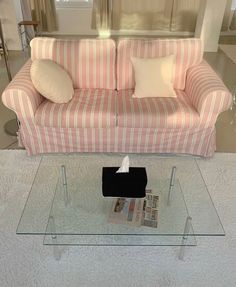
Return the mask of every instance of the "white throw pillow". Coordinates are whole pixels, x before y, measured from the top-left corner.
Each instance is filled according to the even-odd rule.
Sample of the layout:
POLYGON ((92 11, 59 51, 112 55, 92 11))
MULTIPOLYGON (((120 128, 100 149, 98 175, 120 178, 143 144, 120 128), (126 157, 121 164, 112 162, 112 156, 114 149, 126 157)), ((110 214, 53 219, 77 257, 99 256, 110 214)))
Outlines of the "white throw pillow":
POLYGON ((173 73, 175 57, 174 55, 164 57, 156 58, 138 58, 132 57, 131 60, 133 65, 135 78, 135 89, 133 97, 137 98, 154 97, 177 97, 173 88, 173 73))
POLYGON ((61 104, 61 103, 65 103, 69 102, 72 98, 74 94, 73 84, 71 79, 67 72, 60 66, 51 60, 43 59, 33 60, 30 71, 31 79, 36 90, 42 95, 46 98, 53 102, 61 104))

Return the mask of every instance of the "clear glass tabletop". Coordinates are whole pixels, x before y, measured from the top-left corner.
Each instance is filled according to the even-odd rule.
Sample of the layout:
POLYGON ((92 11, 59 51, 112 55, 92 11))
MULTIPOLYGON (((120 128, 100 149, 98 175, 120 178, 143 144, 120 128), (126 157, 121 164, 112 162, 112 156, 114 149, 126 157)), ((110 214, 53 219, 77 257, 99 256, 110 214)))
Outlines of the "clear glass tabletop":
POLYGON ((157 228, 142 226, 133 226, 122 224, 117 224, 109 222, 109 216, 114 198, 102 197, 102 167, 109 166, 120 166, 124 155, 104 154, 69 154, 67 155, 48 155, 42 156, 40 164, 19 223, 16 234, 39 234, 44 235, 44 244, 75 245, 183 245, 183 236, 188 238, 186 245, 196 245, 195 236, 216 236, 225 235, 223 227, 201 174, 200 170, 195 159, 191 157, 172 157, 153 155, 144 155, 130 154, 130 165, 137 167, 141 166, 146 168, 148 180, 147 189, 151 189, 153 193, 159 196, 158 222, 157 228), (170 194, 170 200, 168 205, 168 200, 171 172, 175 165, 176 171, 173 189, 170 194), (61 170, 61 166, 65 166, 67 183, 67 188, 65 193, 64 181, 61 170), (190 223, 186 232, 186 222, 190 223))

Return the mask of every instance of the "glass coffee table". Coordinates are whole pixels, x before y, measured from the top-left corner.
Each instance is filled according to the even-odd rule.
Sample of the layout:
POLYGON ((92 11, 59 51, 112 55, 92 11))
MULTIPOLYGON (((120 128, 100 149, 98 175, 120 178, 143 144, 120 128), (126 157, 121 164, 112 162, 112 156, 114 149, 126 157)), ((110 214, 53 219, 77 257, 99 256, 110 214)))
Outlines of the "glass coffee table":
POLYGON ((17 234, 44 235, 44 244, 53 246, 55 259, 60 259, 59 245, 134 246, 180 246, 179 259, 183 259, 186 246, 196 246, 196 236, 225 236, 224 230, 196 161, 193 157, 178 157, 151 155, 144 155, 130 154, 130 166, 140 167, 146 167, 148 180, 147 189, 151 189, 153 194, 159 195, 158 225, 156 229, 145 226, 133 226, 122 224, 115 224, 108 221, 114 198, 102 197, 102 167, 117 166, 121 164, 124 155, 104 154, 74 154, 62 155, 42 155, 34 181, 17 228, 17 234))

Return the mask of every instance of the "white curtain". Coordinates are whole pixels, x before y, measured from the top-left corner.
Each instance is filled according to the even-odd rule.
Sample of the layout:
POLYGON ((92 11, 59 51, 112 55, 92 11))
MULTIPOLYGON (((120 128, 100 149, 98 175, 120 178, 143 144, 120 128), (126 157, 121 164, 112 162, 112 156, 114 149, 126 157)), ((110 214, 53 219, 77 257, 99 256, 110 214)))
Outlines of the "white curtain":
POLYGON ((171 31, 183 31, 194 32, 195 30, 200 3, 201 0, 174 0, 173 3, 173 7, 171 21, 171 31))
POLYGON ((236 30, 236 7, 233 13, 231 21, 230 26, 229 25, 230 30, 236 30))
POLYGON ((58 30, 57 24, 57 20, 55 4, 55 0, 29 0, 30 2, 32 17, 33 20, 39 21, 40 25, 40 30, 43 31, 50 32, 58 30))
POLYGON ((235 30, 236 30, 236 9, 232 10, 232 0, 227 0, 224 16, 222 26, 222 31, 235 30))
POLYGON ((55 0, 21 0, 21 4, 23 16, 24 20, 34 20, 39 22, 39 30, 49 32, 58 30, 57 29, 57 21, 55 4, 55 0))
MULTIPOLYGON (((32 20, 31 9, 30 10, 29 0, 20 0, 23 19, 27 21, 28 21, 32 20)), ((31 26, 26 26, 26 33, 28 40, 30 40, 34 38, 35 37, 35 33, 33 27, 31 26)))
POLYGON ((126 0, 94 0, 93 10, 92 27, 97 29, 104 27, 114 30, 155 30, 178 31, 194 31, 195 29, 200 0, 126 0))
POLYGON ((115 30, 170 30, 170 23, 172 7, 172 0, 144 0, 113 0, 112 3, 111 24, 111 28, 115 30))
POLYGON ((110 25, 111 7, 111 0, 95 0, 93 1, 92 20, 92 28, 96 29, 100 31, 101 30, 105 31, 110 29, 110 25))

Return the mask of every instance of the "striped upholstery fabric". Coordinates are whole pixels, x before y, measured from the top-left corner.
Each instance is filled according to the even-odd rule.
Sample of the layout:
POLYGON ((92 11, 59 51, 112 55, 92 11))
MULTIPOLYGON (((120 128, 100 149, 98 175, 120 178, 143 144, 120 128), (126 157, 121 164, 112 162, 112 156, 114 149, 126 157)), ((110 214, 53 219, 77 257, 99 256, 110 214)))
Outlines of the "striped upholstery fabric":
POLYGON ((115 68, 116 50, 114 41, 110 39, 104 40, 92 39, 68 40, 49 38, 34 38, 31 42, 31 59, 51 59, 63 67, 70 75, 73 81, 74 88, 89 89, 116 89, 115 68))
POLYGON ((174 88, 177 89, 183 90, 185 87, 186 72, 188 68, 194 65, 198 64, 202 61, 203 49, 202 43, 200 39, 191 38, 189 39, 159 39, 155 40, 129 39, 122 40, 118 43, 117 56, 117 86, 118 90, 129 89, 134 89, 135 84, 132 64, 130 60, 131 57, 151 58, 167 56, 172 54, 176 55, 176 62, 174 74, 174 88))
POLYGON ((198 126, 200 122, 200 118, 198 113, 191 105, 188 98, 184 92, 176 89, 177 98, 132 98, 133 90, 124 90, 118 92, 118 126, 122 127, 145 128, 156 128, 179 129, 187 129, 192 128, 198 126))
POLYGON ((114 127, 116 124, 116 113, 115 109, 116 91, 108 90, 75 90, 75 93, 72 99, 69 103, 61 105, 61 104, 52 103, 51 101, 45 100, 39 107, 37 111, 35 116, 35 120, 36 124, 45 127, 75 128, 101 128, 114 127))
POLYGON ((112 152, 135 153, 181 153, 197 155, 208 157, 213 156, 215 149, 215 131, 212 127, 205 129, 196 128, 190 129, 162 129, 140 128, 124 128, 120 127, 112 128, 65 128, 43 127, 35 125, 33 122, 26 122, 21 122, 20 137, 21 141, 26 148, 29 155, 44 153, 73 152, 112 152))
POLYGON ((32 61, 30 59, 21 69, 14 78, 12 82, 7 86, 2 95, 2 100, 5 105, 10 109, 16 112, 19 119, 25 118, 30 119, 34 118, 35 113, 38 107, 41 103, 43 101, 43 97, 36 91, 32 84, 30 76, 30 69, 32 61))
POLYGON ((53 55, 55 50, 55 44, 57 40, 54 38, 42 37, 38 37, 40 38, 33 38, 30 43, 31 51, 31 57, 32 61, 36 59, 53 59, 53 55))
POLYGON ((215 150, 215 122, 219 113, 229 108, 232 102, 232 97, 219 78, 204 61, 194 66, 200 60, 202 51, 199 40, 194 39, 182 40, 155 40, 158 48, 148 40, 144 46, 138 45, 137 55, 149 55, 146 51, 152 51, 151 56, 155 56, 153 51, 158 51, 159 55, 163 55, 172 49, 177 51, 179 64, 176 68, 180 74, 175 76, 175 83, 183 88, 185 86, 182 72, 188 67, 185 90, 177 89, 177 99, 131 99, 133 85, 132 78, 132 72, 127 73, 125 59, 130 52, 137 40, 129 40, 121 42, 118 49, 122 52, 118 57, 118 87, 132 87, 117 93, 109 88, 115 85, 114 69, 112 68, 114 43, 109 40, 60 41, 53 39, 47 39, 33 40, 32 45, 32 59, 39 57, 43 58, 56 59, 71 72, 75 84, 80 87, 75 93, 73 100, 69 104, 57 105, 44 99, 33 87, 29 73, 31 60, 24 66, 4 91, 2 97, 3 103, 9 108, 16 112, 21 124, 19 134, 19 139, 30 155, 34 154, 54 152, 113 152, 136 153, 184 153, 209 157, 213 155, 215 150), (77 51, 83 54, 85 62, 77 61, 77 51), (107 87, 107 89, 86 89, 91 86, 107 87), (92 48, 96 50, 95 54, 98 58, 94 60, 92 54, 92 48), (81 85, 85 85, 85 89, 81 89, 81 85))
POLYGON ((185 91, 194 106, 199 113, 201 118, 202 123, 206 125, 214 125, 218 115, 222 112, 230 108, 232 104, 232 96, 222 81, 209 65, 209 64, 202 60, 202 63, 196 66, 189 69, 187 73, 186 82, 186 87, 185 91))

